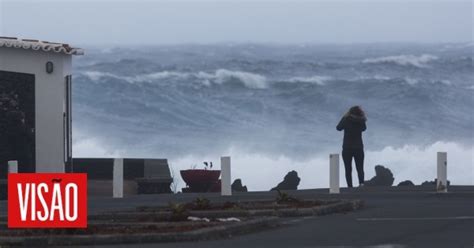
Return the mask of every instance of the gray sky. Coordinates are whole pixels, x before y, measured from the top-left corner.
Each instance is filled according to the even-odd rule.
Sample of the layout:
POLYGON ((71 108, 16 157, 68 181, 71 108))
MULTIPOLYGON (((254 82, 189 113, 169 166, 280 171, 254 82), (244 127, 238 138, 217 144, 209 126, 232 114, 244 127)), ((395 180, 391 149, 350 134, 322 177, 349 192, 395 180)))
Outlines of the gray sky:
POLYGON ((472 21, 473 5, 472 0, 464 1, 409 1, 405 0, 393 1, 382 0, 372 1, 351 0, 321 1, 233 1, 229 0, 213 1, 143 1, 77 1, 67 0, 59 2, 24 0, 0 0, 0 35, 65 42, 76 44, 164 44, 189 43, 246 42, 299 43, 354 43, 377 42, 461 42, 472 41, 473 27, 472 21))

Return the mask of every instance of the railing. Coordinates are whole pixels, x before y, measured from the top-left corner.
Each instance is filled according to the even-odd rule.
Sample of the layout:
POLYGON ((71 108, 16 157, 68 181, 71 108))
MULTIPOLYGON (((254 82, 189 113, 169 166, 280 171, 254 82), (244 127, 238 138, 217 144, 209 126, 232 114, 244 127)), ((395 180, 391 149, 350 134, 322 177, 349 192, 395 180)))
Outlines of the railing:
MULTIPOLYGON (((112 178, 113 192, 112 196, 115 198, 122 198, 124 194, 124 158, 115 158, 113 161, 112 178)), ((329 194, 336 194, 340 193, 340 165, 339 161, 340 161, 339 154, 329 154, 329 194)), ((437 183, 436 188, 437 192, 443 193, 448 192, 447 173, 447 152, 437 152, 437 183)), ((221 196, 232 196, 231 181, 231 156, 221 157, 221 196)), ((12 160, 14 161, 8 161, 8 173, 18 173, 18 161, 12 160)))

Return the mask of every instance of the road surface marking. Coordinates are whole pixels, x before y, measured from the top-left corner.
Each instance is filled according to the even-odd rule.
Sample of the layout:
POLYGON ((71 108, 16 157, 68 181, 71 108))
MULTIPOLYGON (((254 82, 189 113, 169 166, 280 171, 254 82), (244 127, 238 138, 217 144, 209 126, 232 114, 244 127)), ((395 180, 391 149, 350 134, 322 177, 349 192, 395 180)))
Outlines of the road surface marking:
POLYGON ((355 220, 359 221, 404 221, 423 220, 474 220, 474 216, 458 216, 454 217, 428 217, 408 218, 359 218, 355 220))
POLYGON ((305 220, 312 219, 316 218, 313 216, 308 216, 304 217, 296 219, 288 220, 281 223, 285 224, 292 224, 304 221, 305 220))

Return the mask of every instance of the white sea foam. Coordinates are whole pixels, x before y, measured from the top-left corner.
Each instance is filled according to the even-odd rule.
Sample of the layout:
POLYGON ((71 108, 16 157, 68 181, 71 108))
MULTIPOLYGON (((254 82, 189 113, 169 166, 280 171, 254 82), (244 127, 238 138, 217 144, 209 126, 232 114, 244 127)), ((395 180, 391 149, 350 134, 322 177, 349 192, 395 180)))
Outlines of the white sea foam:
POLYGON ((326 82, 332 79, 332 77, 326 76, 322 76, 314 75, 316 76, 306 77, 294 77, 289 79, 288 82, 296 83, 299 82, 306 83, 310 83, 320 85, 322 86, 326 84, 326 82))
MULTIPOLYGON (((103 143, 99 139, 95 138, 89 134, 86 134, 77 129, 73 129, 74 134, 73 147, 73 157, 86 157, 90 158, 95 157, 111 157, 109 158, 118 157, 123 157, 120 151, 114 149, 106 148, 103 143)), ((109 147, 111 146, 106 146, 109 147)))
POLYGON ((254 89, 263 89, 267 87, 267 80, 265 76, 248 72, 238 71, 233 71, 225 69, 217 69, 214 73, 204 72, 202 71, 194 73, 171 71, 164 71, 147 74, 143 74, 134 76, 120 76, 115 74, 96 71, 88 71, 79 73, 79 74, 87 77, 93 81, 99 81, 105 78, 113 78, 126 81, 130 83, 145 82, 152 82, 165 79, 174 78, 186 79, 187 78, 195 78, 200 79, 202 84, 209 87, 212 83, 221 84, 228 82, 229 80, 236 79, 242 82, 247 88, 254 89))
POLYGON ((381 75, 375 74, 377 75, 371 76, 360 76, 353 78, 347 80, 353 82, 362 81, 373 80, 382 81, 386 81, 394 79, 392 78, 387 76, 381 75))
POLYGON ((442 48, 439 50, 443 52, 451 50, 462 49, 474 47, 474 42, 466 42, 468 43, 460 44, 448 44, 446 45, 442 48))
POLYGON ((151 74, 138 75, 134 77, 130 78, 132 83, 133 82, 141 82, 145 81, 150 82, 157 80, 169 78, 185 78, 190 77, 188 73, 177 72, 173 71, 160 71, 162 72, 149 73, 151 74))
POLYGON ((428 67, 428 63, 430 62, 438 59, 438 57, 428 54, 424 54, 419 56, 413 55, 409 55, 387 56, 388 57, 371 58, 365 59, 361 62, 369 64, 386 63, 392 63, 404 66, 414 66, 419 68, 423 68, 428 67))
MULTIPOLYGON (((188 72, 164 71, 146 74, 142 74, 134 76, 121 76, 107 72, 91 71, 80 72, 78 75, 82 75, 87 77, 93 81, 100 81, 109 78, 126 81, 126 82, 131 83, 147 82, 151 83, 167 79, 195 79, 203 85, 208 87, 214 84, 223 84, 233 79, 235 79, 243 83, 245 87, 252 89, 264 89, 268 87, 268 81, 265 76, 248 72, 240 71, 233 71, 224 69, 220 69, 212 73, 200 71, 201 72, 188 72)), ((293 77, 286 80, 287 82, 296 83, 309 83, 324 86, 329 81, 334 80, 334 78, 329 76, 322 76, 317 75, 309 77, 293 77)), ((362 76, 347 80, 353 82, 368 80, 387 81, 397 79, 386 76, 377 74, 373 76, 362 76)), ((415 78, 406 77, 402 79, 408 84, 414 86, 421 82, 420 80, 415 78)), ((435 83, 439 83, 447 85, 452 85, 451 81, 442 79, 444 80, 433 80, 428 82, 435 83)))
MULTIPOLYGON (((232 156, 232 179, 241 178, 244 185, 253 191, 268 190, 278 184, 289 171, 296 170, 301 180, 299 189, 322 188, 327 188, 329 184, 328 158, 326 154, 317 155, 308 160, 300 161, 285 156, 252 154, 245 153, 236 147, 206 155, 193 155, 177 158, 168 158, 173 174, 177 176, 178 190, 185 186, 179 175, 179 170, 188 169, 193 165, 199 164, 203 161, 213 161, 218 164, 220 154, 226 154, 232 156)), ((380 150, 367 150, 365 158, 365 169, 366 181, 375 176, 374 166, 380 164, 390 169, 395 177, 394 185, 405 180, 410 180, 418 185, 425 181, 432 181, 436 176, 436 155, 438 151, 448 152, 448 180, 455 185, 474 185, 473 146, 464 146, 451 142, 437 142, 425 147, 414 145, 406 145, 402 147, 386 147, 380 150)), ((131 150, 121 151, 105 148, 102 142, 93 138, 81 137, 73 143, 74 157, 101 157, 128 156, 131 150)), ((341 187, 345 187, 345 182, 342 161, 340 177, 341 187)), ((356 180, 357 176, 354 169, 353 180, 357 186, 356 180)), ((151 153, 148 157, 154 157, 151 153)), ((109 148, 114 146, 110 143, 109 148)))
POLYGON ((385 76, 379 75, 375 75, 373 76, 366 76, 358 77, 351 79, 347 80, 352 82, 365 81, 377 80, 378 81, 392 81, 390 80, 398 81, 402 80, 403 81, 407 84, 413 86, 417 85, 422 82, 427 83, 437 84, 438 83, 446 85, 452 85, 452 81, 444 79, 440 80, 428 80, 422 81, 421 79, 408 77, 402 78, 393 78, 385 76))
POLYGON ((418 84, 419 80, 417 79, 406 77, 405 80, 406 83, 410 85, 414 85, 418 84))
POLYGON ((381 80, 386 81, 386 80, 390 80, 393 78, 389 78, 391 77, 376 74, 373 78, 377 80, 381 80))
POLYGON ((267 88, 267 81, 266 77, 261 75, 247 72, 239 71, 233 71, 225 69, 220 69, 215 71, 215 73, 199 72, 194 75, 199 78, 204 80, 203 83, 208 86, 211 82, 219 84, 222 84, 232 79, 236 79, 242 82, 247 88, 256 89, 262 89, 267 88))
MULTIPOLYGON (((449 86, 452 85, 452 82, 448 80, 442 79, 444 80, 430 80, 424 81, 423 82, 435 84, 439 83, 442 84, 449 86)), ((406 83, 412 86, 414 86, 418 84, 423 81, 420 80, 420 79, 405 77, 404 80, 406 83)))
POLYGON ((82 72, 78 74, 81 75, 88 77, 90 80, 95 81, 99 81, 103 78, 110 77, 117 78, 117 76, 113 74, 104 72, 94 71, 84 71, 86 72, 82 72))
POLYGON ((106 78, 112 78, 126 81, 130 83, 145 82, 151 82, 155 80, 166 79, 166 78, 177 77, 185 78, 189 75, 187 73, 183 73, 171 71, 165 71, 147 74, 143 74, 134 76, 121 76, 114 74, 105 72, 95 71, 85 71, 78 74, 88 77, 91 81, 100 81, 106 78))
MULTIPOLYGON (((410 180, 418 185, 425 181, 432 181, 436 176, 436 152, 441 151, 448 152, 449 167, 448 171, 449 179, 453 185, 474 185, 474 166, 472 158, 474 147, 466 147, 450 142, 437 142, 429 146, 423 147, 412 145, 407 145, 398 148, 388 147, 378 150, 366 151, 365 169, 366 181, 375 176, 374 166, 380 164, 389 168, 393 173, 395 178, 394 185, 405 180, 410 180)), ((232 175, 233 179, 241 178, 244 185, 248 186, 250 190, 268 190, 278 184, 289 171, 296 170, 301 180, 299 189, 320 188, 327 188, 329 184, 328 175, 329 176, 327 155, 318 155, 306 161, 300 161, 284 156, 270 156, 240 153, 238 149, 233 148, 224 153, 232 156, 232 175)), ((183 169, 188 169, 191 164, 213 158, 218 162, 218 155, 202 157, 192 156, 170 160, 176 170, 183 169)), ((340 176, 341 188, 346 186, 343 165, 341 161, 341 171, 340 176)), ((353 180, 356 185, 356 174, 354 169, 353 180)))

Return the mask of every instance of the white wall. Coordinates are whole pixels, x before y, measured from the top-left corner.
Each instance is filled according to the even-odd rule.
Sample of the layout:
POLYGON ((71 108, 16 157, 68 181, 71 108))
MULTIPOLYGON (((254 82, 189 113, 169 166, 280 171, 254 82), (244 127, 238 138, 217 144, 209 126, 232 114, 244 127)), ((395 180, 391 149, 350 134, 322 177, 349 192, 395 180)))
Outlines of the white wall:
POLYGON ((36 121, 35 125, 36 143, 36 172, 64 172, 64 146, 63 119, 65 95, 65 76, 71 74, 71 66, 72 56, 60 53, 28 50, 12 48, 0 47, 0 70, 7 71, 35 74, 35 84, 36 110, 35 117, 36 121), (49 61, 54 62, 54 72, 48 75, 45 70, 45 63, 49 61))

